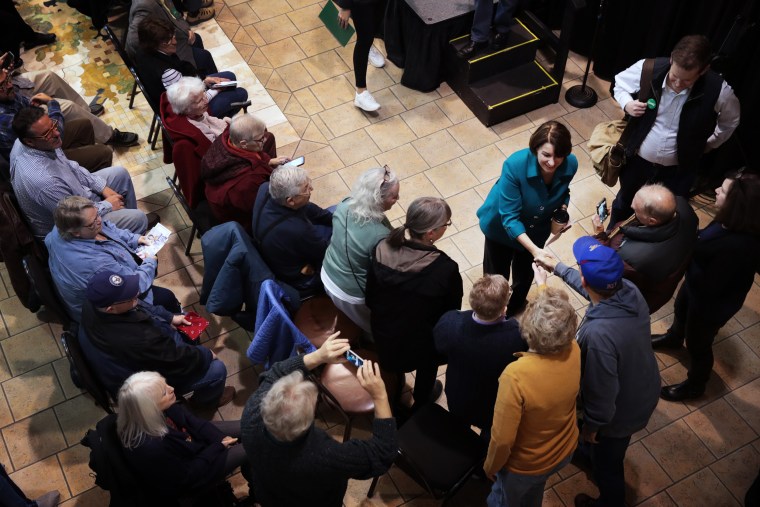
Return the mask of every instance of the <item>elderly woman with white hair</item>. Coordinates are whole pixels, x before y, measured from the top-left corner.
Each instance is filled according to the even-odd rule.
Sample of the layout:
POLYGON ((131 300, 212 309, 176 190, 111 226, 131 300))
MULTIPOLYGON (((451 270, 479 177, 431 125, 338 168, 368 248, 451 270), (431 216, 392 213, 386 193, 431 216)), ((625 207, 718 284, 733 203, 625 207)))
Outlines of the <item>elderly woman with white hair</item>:
MULTIPOLYGON (((163 115, 168 123, 172 124, 172 129, 177 130, 174 126, 177 122, 172 122, 171 115, 178 116, 187 120, 191 127, 196 129, 211 142, 212 142, 226 130, 231 120, 227 115, 220 117, 209 115, 209 99, 208 92, 213 90, 206 90, 205 84, 198 77, 183 77, 167 88, 166 97, 172 109, 164 108, 163 115)), ((191 138, 198 134, 191 131, 182 132, 191 138)))
POLYGON ((253 210, 252 229, 254 242, 264 260, 278 279, 291 285, 304 297, 318 293, 322 288, 319 274, 332 232, 332 213, 310 202, 312 187, 310 178, 304 168, 284 165, 274 170, 268 183, 261 184, 253 210))
POLYGON ((395 173, 386 166, 372 168, 361 174, 353 186, 351 195, 338 204, 333 215, 333 234, 322 265, 321 278, 326 292, 338 308, 366 332, 370 332, 370 311, 365 302, 366 279, 373 251, 378 242, 388 236, 392 228, 385 214, 399 199, 400 184, 395 173))
POLYGON ((239 467, 251 484, 247 457, 244 449, 238 443, 240 432, 240 421, 205 421, 193 415, 177 402, 174 390, 159 373, 143 371, 133 374, 124 383, 118 393, 118 405, 117 432, 124 449, 124 458, 138 476, 161 497, 172 501, 191 492, 219 482, 239 467))
POLYGON ((396 424, 391 412, 385 388, 378 365, 368 360, 357 370, 357 380, 374 400, 375 410, 371 439, 353 439, 340 443, 314 424, 315 410, 318 392, 316 386, 304 378, 313 369, 323 364, 341 362, 349 347, 349 340, 338 338, 336 333, 329 337, 317 351, 276 363, 259 378, 259 388, 246 403, 241 422, 242 442, 250 461, 252 478, 256 488, 256 500, 263 507, 309 506, 314 507, 341 507, 349 479, 367 479, 386 473, 397 455, 396 424))
POLYGON ((250 114, 239 114, 232 119, 229 129, 217 137, 202 159, 200 175, 205 184, 205 194, 213 214, 220 223, 235 221, 239 223, 251 234, 252 211, 260 186, 268 180, 274 168, 289 161, 289 157, 277 157, 275 138, 267 129, 263 121, 250 114))

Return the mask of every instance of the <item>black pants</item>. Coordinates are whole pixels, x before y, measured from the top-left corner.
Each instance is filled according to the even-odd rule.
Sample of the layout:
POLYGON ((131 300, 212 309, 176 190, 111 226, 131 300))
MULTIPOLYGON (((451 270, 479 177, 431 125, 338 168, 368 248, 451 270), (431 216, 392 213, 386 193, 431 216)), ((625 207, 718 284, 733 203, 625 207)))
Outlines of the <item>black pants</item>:
POLYGON ((690 359, 690 364, 688 372, 688 380, 698 388, 704 387, 709 379, 714 361, 712 347, 716 334, 725 323, 716 323, 705 320, 703 315, 690 304, 691 297, 685 283, 679 291, 674 304, 674 321, 667 333, 677 338, 686 339, 686 344, 690 359))
POLYGON ((382 8, 383 2, 374 1, 366 3, 360 2, 354 2, 351 11, 351 17, 353 20, 356 31, 357 39, 353 55, 353 60, 355 79, 355 84, 357 88, 366 88, 366 78, 369 50, 373 43, 377 29, 377 24, 381 22, 383 18, 382 8))
POLYGON ((594 503, 594 507, 621 507, 625 505, 624 458, 632 436, 617 438, 598 436, 598 443, 594 444, 586 442, 581 442, 578 447, 578 451, 585 457, 589 459, 592 465, 594 480, 598 487, 600 494, 598 498, 594 503))
MULTIPOLYGON (((242 475, 248 482, 251 486, 251 478, 250 467, 247 456, 243 447, 242 443, 238 443, 230 447, 226 455, 224 470, 224 475, 226 476, 232 473, 236 468, 240 467, 242 475)), ((241 435, 240 421, 213 421, 214 425, 227 436, 233 437, 239 439, 241 435)))
POLYGON ((161 306, 175 315, 181 313, 181 305, 171 290, 158 286, 152 285, 151 288, 153 296, 153 306, 161 306))
POLYGON ((688 197, 688 193, 694 178, 694 171, 684 171, 675 166, 666 167, 653 164, 635 155, 628 159, 619 177, 620 181, 620 189, 611 207, 611 218, 609 222, 610 227, 619 222, 628 218, 633 212, 631 204, 636 193, 644 184, 659 182, 672 191, 675 195, 688 197))
POLYGON ((20 54, 20 44, 34 36, 34 31, 23 19, 18 12, 12 0, 0 0, 0 17, 3 27, 0 31, 0 55, 11 50, 14 54, 15 58, 19 58, 20 54))
POLYGON ((512 280, 511 284, 512 292, 507 309, 507 316, 515 315, 524 305, 534 276, 532 268, 533 256, 525 250, 519 250, 486 238, 485 243, 483 266, 483 274, 500 274, 508 280, 512 273, 512 280))

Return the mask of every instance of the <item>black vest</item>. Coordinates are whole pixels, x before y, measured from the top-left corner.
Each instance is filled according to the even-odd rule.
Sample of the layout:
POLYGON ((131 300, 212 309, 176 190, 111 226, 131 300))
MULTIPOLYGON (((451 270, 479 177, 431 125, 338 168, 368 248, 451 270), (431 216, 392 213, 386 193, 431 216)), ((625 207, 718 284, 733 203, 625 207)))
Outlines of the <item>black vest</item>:
POLYGON ((168 55, 158 52, 145 52, 140 50, 137 55, 135 62, 136 69, 147 95, 146 98, 153 107, 154 111, 158 111, 161 95, 165 90, 163 85, 162 76, 165 70, 170 69, 175 69, 184 76, 197 76, 201 78, 206 77, 199 74, 197 69, 190 63, 182 60, 176 55, 168 55))
MULTIPOLYGON (((707 140, 713 133, 715 129, 717 116, 714 109, 722 87, 723 80, 721 76, 709 69, 705 74, 696 81, 691 90, 681 112, 677 136, 677 152, 679 169, 696 170, 696 165, 704 151, 707 140)), ((633 130, 626 146, 626 157, 634 155, 654 124, 659 106, 662 92, 662 84, 670 68, 669 57, 656 58, 651 84, 649 82, 650 94, 657 102, 657 108, 648 110, 640 117, 636 118, 630 117, 629 121, 633 130)))

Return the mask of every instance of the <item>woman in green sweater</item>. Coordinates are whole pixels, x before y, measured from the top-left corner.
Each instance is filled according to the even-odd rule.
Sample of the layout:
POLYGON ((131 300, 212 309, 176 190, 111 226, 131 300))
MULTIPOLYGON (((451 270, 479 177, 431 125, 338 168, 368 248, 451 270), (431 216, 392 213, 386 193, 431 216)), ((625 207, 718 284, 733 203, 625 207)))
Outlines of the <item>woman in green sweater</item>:
POLYGON ((339 203, 333 214, 333 231, 330 244, 327 249, 321 272, 321 278, 326 292, 337 307, 366 332, 370 332, 370 312, 365 303, 365 292, 367 273, 372 253, 377 243, 388 235, 392 228, 385 214, 398 201, 400 184, 395 174, 386 166, 369 169, 361 174, 354 185, 350 196, 339 203))

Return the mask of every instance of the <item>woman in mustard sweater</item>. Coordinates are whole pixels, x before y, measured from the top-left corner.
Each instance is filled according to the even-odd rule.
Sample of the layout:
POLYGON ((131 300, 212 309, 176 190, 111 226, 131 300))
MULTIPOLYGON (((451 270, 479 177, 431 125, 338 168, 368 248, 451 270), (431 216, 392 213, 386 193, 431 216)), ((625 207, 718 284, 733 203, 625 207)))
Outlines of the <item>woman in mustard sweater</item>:
POLYGON ((522 333, 530 348, 527 352, 517 353, 518 359, 507 366, 500 377, 490 443, 484 467, 487 476, 496 481, 486 503, 490 507, 536 505, 541 506, 546 479, 569 462, 576 447, 579 433, 576 421, 575 404, 580 384, 580 350, 574 339, 577 317, 564 290, 552 288, 543 288, 536 299, 529 304, 521 323, 522 333))

